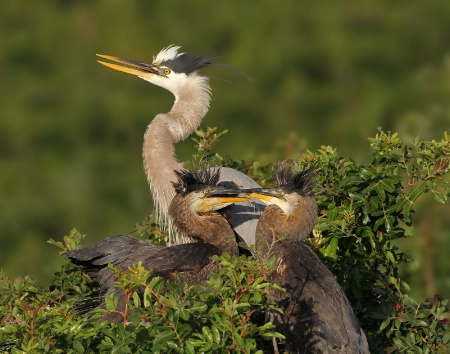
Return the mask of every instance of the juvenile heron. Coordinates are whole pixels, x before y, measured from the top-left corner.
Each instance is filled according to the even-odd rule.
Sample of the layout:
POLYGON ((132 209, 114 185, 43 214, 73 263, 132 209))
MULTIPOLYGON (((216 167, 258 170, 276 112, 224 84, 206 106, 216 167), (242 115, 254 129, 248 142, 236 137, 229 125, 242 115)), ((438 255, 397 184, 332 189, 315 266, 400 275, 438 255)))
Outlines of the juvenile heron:
POLYGON ((271 318, 278 331, 286 336, 285 345, 290 353, 369 353, 366 337, 359 325, 348 300, 332 274, 308 246, 300 242, 312 231, 317 219, 317 207, 312 195, 312 189, 314 185, 314 175, 311 169, 293 174, 291 169, 280 167, 274 176, 275 189, 258 189, 245 191, 251 196, 259 198, 268 204, 259 221, 256 233, 256 247, 265 257, 276 257, 276 269, 272 274, 274 282, 286 289, 286 293, 276 290, 271 293, 271 298, 278 303, 284 313, 272 312, 271 318))
MULTIPOLYGON (((176 192, 173 185, 177 180, 176 172, 182 169, 181 164, 176 160, 174 149, 176 143, 185 139, 196 130, 209 109, 210 99, 210 87, 206 76, 200 75, 197 71, 203 68, 215 65, 209 59, 178 52, 180 46, 169 46, 158 53, 151 64, 105 55, 99 56, 117 64, 100 61, 98 62, 110 68, 134 75, 155 85, 165 88, 175 96, 175 102, 169 112, 158 114, 148 126, 144 136, 143 153, 144 167, 153 197, 158 220, 164 225, 168 225, 169 234, 172 235, 171 221, 168 215, 169 205, 176 192)), ((253 201, 230 207, 230 223, 240 239, 250 245, 254 243, 254 235, 258 219, 263 207, 261 203, 253 201)), ((225 167, 220 167, 220 183, 229 188, 253 188, 260 186, 244 174, 233 169, 225 167)), ((177 242, 185 241, 186 235, 175 235, 177 242)))
MULTIPOLYGON (((189 230, 189 236, 201 242, 175 245, 168 247, 157 247, 147 242, 126 236, 115 236, 99 242, 92 247, 73 250, 65 254, 74 264, 81 265, 94 282, 98 283, 100 287, 100 308, 105 308, 104 296, 113 293, 119 298, 117 312, 110 312, 103 316, 101 320, 107 320, 111 322, 119 322, 123 320, 121 313, 125 307, 126 300, 124 292, 120 289, 114 287, 114 282, 118 280, 112 269, 107 266, 111 263, 118 269, 126 270, 130 266, 141 261, 144 268, 151 271, 151 277, 160 276, 165 279, 176 280, 176 272, 182 273, 189 285, 197 281, 203 282, 209 279, 210 273, 213 269, 217 269, 218 265, 211 262, 212 256, 219 255, 225 251, 233 255, 238 255, 238 248, 233 230, 223 216, 216 211, 235 202, 240 202, 250 199, 246 197, 240 197, 233 191, 214 185, 219 179, 220 171, 202 170, 195 173, 191 173, 186 171, 178 172, 179 181, 175 186, 177 193, 169 207, 169 211, 174 221, 175 227, 185 231, 189 230)), ((87 302, 85 308, 95 307, 87 302)), ((136 289, 141 295, 144 288, 136 289)))

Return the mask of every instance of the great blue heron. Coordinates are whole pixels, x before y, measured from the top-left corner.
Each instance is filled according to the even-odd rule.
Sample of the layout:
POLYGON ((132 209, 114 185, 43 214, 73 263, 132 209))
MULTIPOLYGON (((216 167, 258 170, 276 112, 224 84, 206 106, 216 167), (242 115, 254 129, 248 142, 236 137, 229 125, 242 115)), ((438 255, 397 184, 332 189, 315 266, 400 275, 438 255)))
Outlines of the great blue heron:
MULTIPOLYGON (((189 230, 189 236, 201 242, 175 245, 168 247, 157 247, 145 241, 126 236, 115 236, 99 242, 92 247, 73 250, 65 254, 74 264, 81 265, 94 282, 98 283, 100 287, 100 302, 93 305, 88 301, 83 305, 88 309, 97 305, 101 308, 105 308, 104 296, 112 293, 118 297, 117 312, 111 312, 104 315, 101 319, 113 322, 119 322, 123 320, 122 313, 125 307, 126 299, 122 289, 114 287, 114 282, 118 280, 113 270, 107 266, 111 263, 117 268, 124 270, 141 261, 144 268, 151 271, 151 277, 160 276, 166 279, 176 280, 176 272, 182 273, 186 280, 190 284, 196 281, 204 282, 209 278, 211 270, 216 269, 218 265, 211 262, 212 256, 220 254, 225 251, 232 255, 238 255, 238 247, 234 233, 230 226, 221 214, 216 211, 233 203, 248 200, 248 197, 239 197, 235 192, 215 185, 219 178, 220 171, 202 170, 195 173, 185 171, 177 172, 180 181, 174 185, 177 192, 170 205, 169 210, 176 228, 185 231, 189 230)), ((143 288, 135 289, 142 294, 143 288)))
MULTIPOLYGON (((209 59, 178 52, 181 47, 172 45, 161 50, 154 58, 151 64, 105 55, 98 55, 117 64, 99 61, 103 65, 116 70, 135 75, 151 83, 169 90, 176 97, 170 112, 158 114, 148 126, 144 136, 143 153, 144 167, 153 197, 156 209, 157 218, 171 230, 171 221, 168 217, 168 210, 170 202, 175 195, 175 190, 173 186, 177 179, 176 171, 181 170, 183 166, 175 159, 174 148, 176 143, 187 138, 199 125, 209 108, 210 98, 210 87, 206 76, 198 74, 199 69, 214 65, 209 59)), ((264 206, 258 202, 246 202, 231 207, 229 221, 240 239, 250 245, 254 243, 254 234, 259 216, 264 206)), ((260 186, 246 175, 231 168, 220 167, 220 182, 226 187, 233 188, 254 188, 260 186)), ((178 242, 186 240, 179 240, 186 235, 176 235, 178 242)))
POLYGON ((314 176, 312 169, 293 174, 291 169, 281 166, 274 176, 275 189, 259 189, 246 191, 250 196, 259 198, 268 204, 259 221, 256 233, 256 247, 263 256, 276 258, 276 270, 272 272, 273 282, 287 289, 286 293, 276 290, 271 293, 271 299, 277 302, 285 313, 272 312, 271 317, 279 332, 286 336, 285 344, 290 353, 369 353, 366 337, 359 325, 348 300, 333 275, 310 248, 301 242, 312 230, 317 220, 317 207, 312 195, 314 176))

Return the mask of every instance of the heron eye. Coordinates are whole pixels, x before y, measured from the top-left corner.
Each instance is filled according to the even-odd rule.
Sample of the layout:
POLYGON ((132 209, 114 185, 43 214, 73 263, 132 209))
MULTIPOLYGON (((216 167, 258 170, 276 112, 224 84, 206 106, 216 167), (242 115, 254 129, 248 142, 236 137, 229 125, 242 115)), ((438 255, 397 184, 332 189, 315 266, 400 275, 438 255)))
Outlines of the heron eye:
POLYGON ((164 73, 165 75, 169 75, 171 72, 171 70, 166 68, 165 70, 164 68, 164 73))

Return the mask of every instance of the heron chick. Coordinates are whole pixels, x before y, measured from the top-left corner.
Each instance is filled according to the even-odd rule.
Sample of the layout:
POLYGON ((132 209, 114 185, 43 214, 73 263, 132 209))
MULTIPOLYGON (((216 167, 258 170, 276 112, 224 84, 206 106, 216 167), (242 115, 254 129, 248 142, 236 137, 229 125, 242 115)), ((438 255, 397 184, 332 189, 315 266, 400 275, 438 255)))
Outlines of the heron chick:
POLYGON ((285 345, 290 353, 369 353, 366 337, 359 325, 347 298, 332 274, 311 249, 301 242, 312 230, 317 220, 317 206, 312 194, 314 183, 314 172, 310 169, 294 174, 291 169, 280 166, 274 176, 275 189, 257 189, 242 191, 253 197, 259 198, 268 204, 259 221, 256 233, 256 247, 264 257, 276 257, 276 268, 272 273, 273 282, 286 289, 286 293, 276 290, 271 291, 271 300, 276 301, 284 313, 272 312, 270 316, 278 331, 286 336, 285 345))
MULTIPOLYGON (((113 270, 109 268, 108 264, 125 271, 131 266, 141 261, 144 268, 151 271, 150 279, 156 276, 177 281, 176 273, 181 273, 189 284, 199 281, 204 282, 208 279, 212 270, 217 269, 218 265, 212 262, 212 257, 225 251, 237 256, 238 248, 233 231, 222 215, 216 211, 233 203, 248 200, 248 197, 238 197, 238 192, 215 186, 219 176, 220 171, 202 171, 193 174, 187 171, 178 172, 179 181, 176 185, 177 194, 169 207, 177 227, 186 231, 191 236, 200 242, 194 243, 174 245, 169 247, 157 247, 145 241, 122 235, 111 237, 98 243, 91 247, 74 250, 65 254, 74 264, 81 265, 94 282, 100 285, 98 308, 106 308, 104 296, 112 293, 118 297, 117 311, 105 314, 101 319, 113 322, 120 322, 124 320, 121 312, 125 310, 126 298, 123 290, 114 286, 117 278, 113 270)), ((87 301, 81 309, 95 307, 87 301)), ((135 290, 142 296, 145 287, 141 287, 135 290)))
POLYGON ((249 197, 243 197, 239 196, 240 190, 226 189, 217 185, 220 177, 220 169, 205 169, 192 173, 185 170, 176 172, 179 177, 179 182, 175 184, 175 189, 177 193, 173 199, 169 207, 169 214, 176 229, 181 233, 195 240, 212 244, 222 251, 226 251, 231 255, 238 255, 239 251, 237 241, 234 233, 229 223, 218 211, 234 203, 249 200, 249 197))

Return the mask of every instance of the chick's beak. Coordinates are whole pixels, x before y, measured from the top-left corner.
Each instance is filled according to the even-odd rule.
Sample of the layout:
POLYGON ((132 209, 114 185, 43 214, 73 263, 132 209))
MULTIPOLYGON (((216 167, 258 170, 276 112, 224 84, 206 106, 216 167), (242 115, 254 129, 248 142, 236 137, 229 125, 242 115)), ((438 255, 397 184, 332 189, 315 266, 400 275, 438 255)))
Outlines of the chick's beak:
POLYGON ((99 63, 112 69, 120 71, 141 77, 148 77, 152 75, 159 74, 158 69, 155 65, 151 64, 144 63, 128 59, 125 59, 117 57, 105 55, 97 54, 99 57, 110 60, 110 61, 118 63, 118 64, 111 63, 98 60, 99 63))
POLYGON ((284 199, 283 196, 278 190, 269 188, 256 188, 252 189, 244 189, 240 190, 240 192, 246 194, 251 198, 256 198, 261 200, 269 204, 273 204, 274 203, 274 199, 284 199))
POLYGON ((201 203, 201 207, 202 211, 207 211, 218 210, 223 208, 233 203, 247 201, 251 199, 250 197, 246 196, 239 196, 241 190, 235 190, 219 188, 212 188, 207 191, 201 203))

